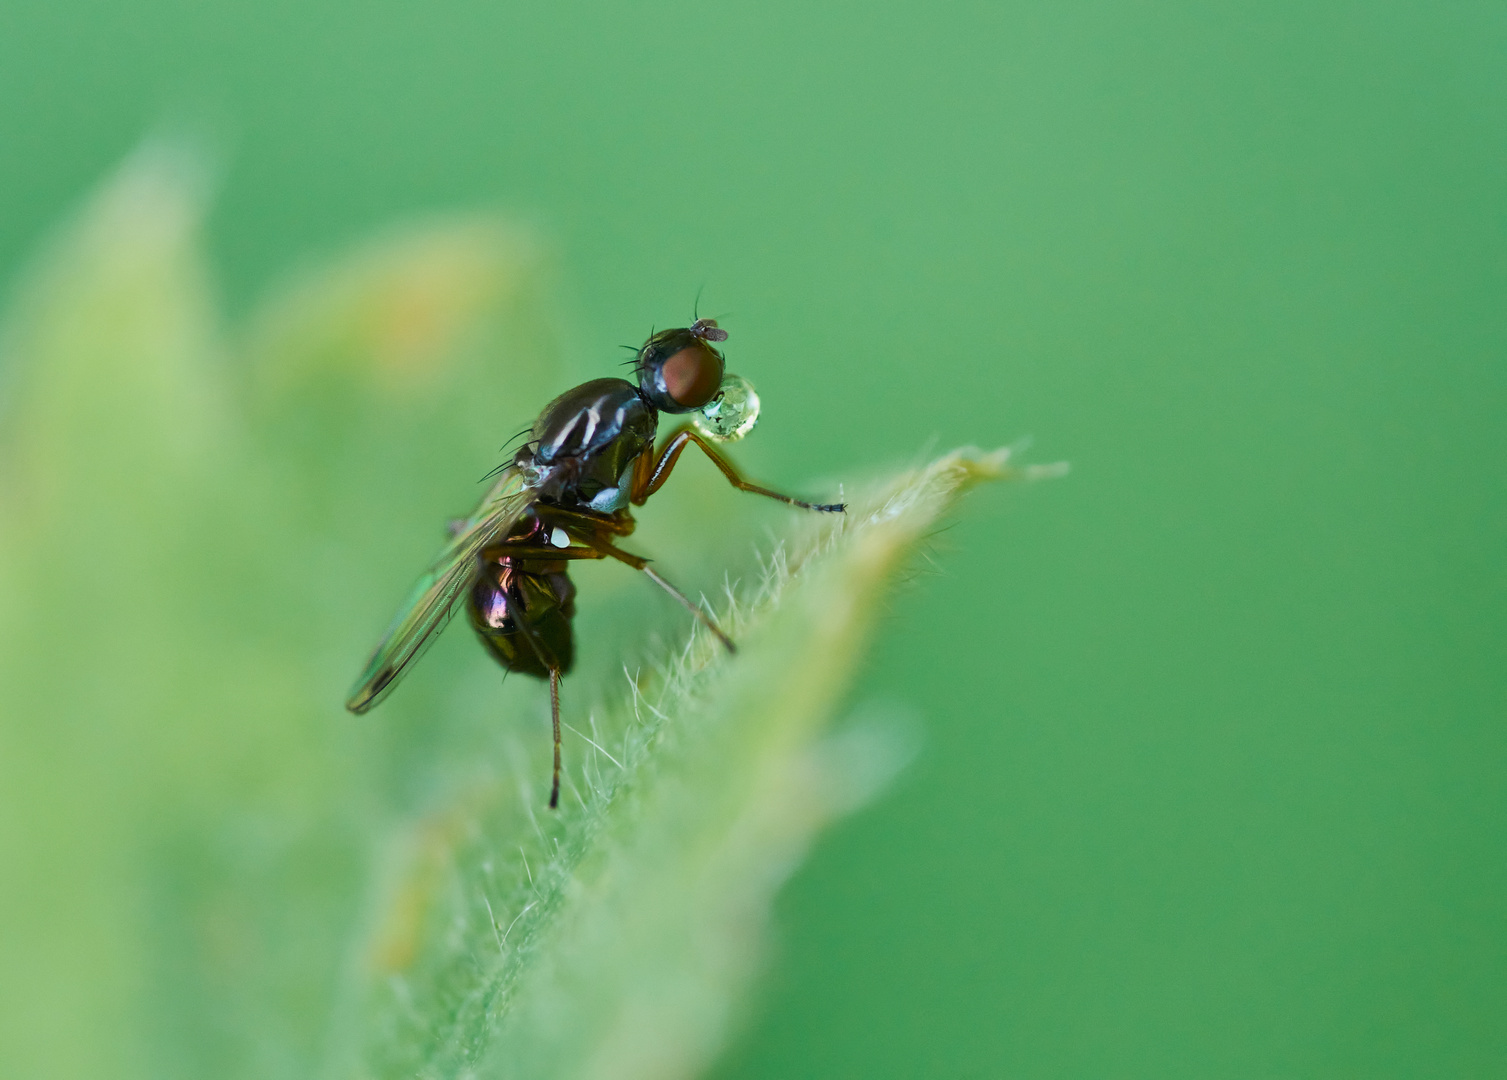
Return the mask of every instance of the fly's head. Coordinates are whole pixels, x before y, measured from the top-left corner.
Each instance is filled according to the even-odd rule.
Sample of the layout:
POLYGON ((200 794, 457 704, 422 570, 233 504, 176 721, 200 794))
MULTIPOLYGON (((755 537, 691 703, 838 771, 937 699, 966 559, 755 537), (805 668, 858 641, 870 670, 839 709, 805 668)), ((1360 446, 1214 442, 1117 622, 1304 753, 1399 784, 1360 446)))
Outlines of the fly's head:
POLYGON ((715 320, 698 320, 690 327, 660 331, 649 338, 637 354, 636 369, 641 395, 656 409, 669 413, 686 413, 706 405, 717 394, 725 371, 724 357, 711 343, 725 341, 729 334, 717 327, 715 320))
POLYGON ((702 435, 717 441, 734 441, 745 436, 756 425, 760 400, 749 381, 726 371, 722 353, 712 344, 724 342, 729 336, 713 319, 697 319, 690 327, 670 329, 654 334, 638 352, 636 366, 641 396, 658 410, 674 414, 692 413, 691 420, 702 435))

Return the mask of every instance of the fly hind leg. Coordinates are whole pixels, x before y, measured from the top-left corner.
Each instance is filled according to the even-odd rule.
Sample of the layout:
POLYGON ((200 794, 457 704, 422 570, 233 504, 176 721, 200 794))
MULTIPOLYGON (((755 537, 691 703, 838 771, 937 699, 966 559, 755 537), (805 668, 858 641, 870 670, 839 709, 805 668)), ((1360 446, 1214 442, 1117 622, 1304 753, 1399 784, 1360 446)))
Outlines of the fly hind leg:
POLYGON ((560 680, 560 671, 558 667, 551 666, 550 671, 550 691, 553 739, 553 767, 551 792, 549 802, 550 809, 557 809, 559 801, 562 756, 561 749, 561 730, 559 688, 560 680))
MULTIPOLYGON (((553 768, 549 807, 552 811, 558 808, 562 767, 560 704, 559 690, 562 672, 559 660, 541 641, 537 632, 526 617, 520 617, 514 620, 520 634, 547 670, 549 679, 553 744, 553 768)), ((508 592, 508 601, 520 613, 523 609, 522 597, 515 584, 508 592)), ((589 555, 585 557, 602 557, 589 555)))

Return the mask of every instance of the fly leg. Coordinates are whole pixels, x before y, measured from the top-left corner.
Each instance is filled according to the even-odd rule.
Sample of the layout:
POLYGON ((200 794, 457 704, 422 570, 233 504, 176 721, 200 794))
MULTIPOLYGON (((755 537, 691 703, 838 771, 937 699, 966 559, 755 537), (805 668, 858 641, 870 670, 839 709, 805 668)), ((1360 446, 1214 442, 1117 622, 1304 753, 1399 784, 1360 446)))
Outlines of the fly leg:
POLYGON ((648 559, 623 551, 615 546, 593 527, 596 519, 551 506, 539 506, 536 511, 546 521, 558 521, 570 537, 587 545, 601 556, 614 558, 642 572, 652 581, 668 593, 717 637, 730 653, 736 652, 736 646, 711 617, 667 580, 650 567, 648 559))
POLYGON ((845 512, 845 504, 812 504, 754 484, 744 479, 733 464, 725 459, 703 438, 690 427, 682 427, 670 437, 656 456, 649 449, 636 461, 630 494, 631 503, 641 505, 664 484, 687 445, 694 443, 710 458, 732 485, 740 490, 762 495, 801 508, 830 512, 845 512))
POLYGON ((649 560, 618 549, 605 540, 597 537, 584 537, 583 541, 605 554, 641 571, 652 581, 668 593, 720 640, 730 654, 736 652, 736 645, 711 617, 667 580, 649 566, 649 560))
MULTIPOLYGON (((549 809, 558 809, 562 764, 560 706, 559 687, 561 676, 559 661, 542 643, 527 618, 517 618, 515 623, 521 635, 549 673, 551 712, 553 740, 553 769, 549 809)), ((515 584, 508 591, 508 602, 517 611, 523 611, 523 599, 515 584)), ((593 553, 582 557, 603 557, 599 554, 593 553)))
POLYGON ((493 563, 505 558, 526 559, 538 561, 602 559, 608 556, 593 549, 569 547, 565 548, 505 543, 489 546, 480 552, 479 557, 483 563, 493 563))
POLYGON ((550 691, 553 739, 553 765, 551 793, 549 803, 550 810, 557 809, 559 800, 561 768, 561 730, 559 693, 560 671, 557 666, 550 666, 550 691))
POLYGON ((586 533, 628 536, 636 529, 636 523, 629 513, 622 511, 610 514, 569 508, 547 503, 538 503, 532 510, 544 522, 561 526, 571 535, 577 538, 586 533))

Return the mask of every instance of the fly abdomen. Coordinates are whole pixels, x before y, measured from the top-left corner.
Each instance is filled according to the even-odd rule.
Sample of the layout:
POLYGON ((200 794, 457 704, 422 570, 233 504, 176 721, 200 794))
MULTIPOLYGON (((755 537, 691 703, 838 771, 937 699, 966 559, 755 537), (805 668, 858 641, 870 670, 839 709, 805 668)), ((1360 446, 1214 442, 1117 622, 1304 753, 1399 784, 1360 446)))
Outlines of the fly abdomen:
POLYGON ((472 590, 468 607, 472 625, 497 660, 510 670, 548 679, 551 668, 561 673, 568 672, 573 664, 573 637, 571 621, 574 614, 575 588, 562 564, 536 569, 514 565, 513 560, 488 564, 472 590))

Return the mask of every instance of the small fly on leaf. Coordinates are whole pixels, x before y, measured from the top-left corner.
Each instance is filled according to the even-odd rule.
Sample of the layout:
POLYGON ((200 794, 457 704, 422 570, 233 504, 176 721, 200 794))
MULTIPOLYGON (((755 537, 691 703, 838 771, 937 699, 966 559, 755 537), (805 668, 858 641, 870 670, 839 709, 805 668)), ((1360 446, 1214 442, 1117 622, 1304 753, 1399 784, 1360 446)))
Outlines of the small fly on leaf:
POLYGON ((640 557, 620 549, 613 542, 636 528, 629 506, 640 506, 664 485, 685 447, 698 446, 735 487, 805 509, 842 513, 844 504, 811 504, 748 482, 711 444, 743 438, 758 420, 759 400, 748 381, 726 372, 723 354, 712 345, 729 337, 712 319, 697 319, 692 326, 653 333, 635 356, 636 383, 616 378, 593 379, 567 392, 545 406, 519 450, 469 517, 452 523, 450 541, 417 584, 369 660, 345 705, 362 714, 384 699, 466 598, 471 623, 494 659, 505 668, 549 681, 554 741, 554 765, 549 807, 558 807, 561 765, 559 684, 573 663, 574 586, 567 573, 572 560, 612 558, 640 571, 698 618, 731 653, 735 645, 716 622, 640 557), (656 448, 659 413, 692 416, 656 448))

